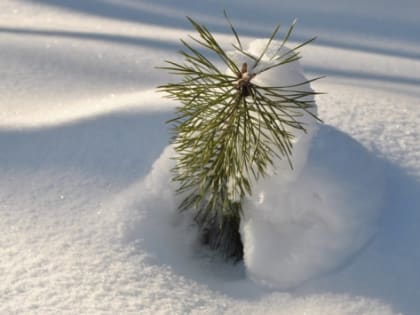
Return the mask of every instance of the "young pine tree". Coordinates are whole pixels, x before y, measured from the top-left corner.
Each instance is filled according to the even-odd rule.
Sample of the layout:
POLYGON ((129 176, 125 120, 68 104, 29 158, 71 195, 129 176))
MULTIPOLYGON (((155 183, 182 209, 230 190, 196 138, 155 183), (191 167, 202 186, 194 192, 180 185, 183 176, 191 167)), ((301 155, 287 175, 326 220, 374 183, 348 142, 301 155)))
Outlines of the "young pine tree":
POLYGON ((179 82, 164 84, 158 88, 181 104, 176 110, 175 117, 169 121, 173 127, 173 136, 172 140, 176 153, 176 165, 173 171, 173 179, 177 184, 177 193, 183 197, 178 207, 180 211, 191 211, 201 231, 202 242, 222 254, 224 258, 237 261, 243 258, 242 245, 239 231, 243 202, 247 196, 251 195, 253 184, 273 167, 276 159, 287 159, 292 168, 292 158, 293 130, 305 130, 304 124, 298 120, 305 112, 317 119, 311 110, 314 105, 312 96, 318 93, 298 88, 308 84, 311 80, 287 86, 266 86, 255 83, 257 77, 265 72, 300 59, 299 49, 313 40, 311 39, 290 49, 283 48, 294 28, 294 23, 290 26, 277 50, 267 58, 267 54, 280 27, 276 27, 259 55, 254 55, 244 49, 235 29, 225 13, 225 16, 236 41, 232 47, 249 61, 237 64, 219 44, 209 30, 192 19, 188 19, 198 34, 198 38, 190 36, 192 43, 181 40, 185 50, 180 52, 184 59, 183 64, 166 60, 166 66, 160 68, 180 77, 179 82), (223 64, 223 70, 216 65, 214 58, 223 64))

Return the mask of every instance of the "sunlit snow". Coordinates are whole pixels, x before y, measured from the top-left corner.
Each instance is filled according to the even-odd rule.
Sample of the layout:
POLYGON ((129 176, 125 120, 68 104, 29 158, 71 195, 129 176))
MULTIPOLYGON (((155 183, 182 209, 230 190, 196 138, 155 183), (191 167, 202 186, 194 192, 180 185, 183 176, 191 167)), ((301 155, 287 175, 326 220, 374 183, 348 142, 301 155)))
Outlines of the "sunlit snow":
POLYGON ((417 314, 420 307, 420 249, 418 245, 420 217, 420 109, 420 41, 419 5, 418 0, 349 2, 328 0, 242 1, 226 3, 221 1, 75 0, 2 0, 0 8, 0 314, 211 314, 364 315, 417 314), (235 265, 225 264, 197 245, 195 229, 188 216, 176 214, 176 199, 170 179, 171 159, 170 134, 165 121, 172 116, 175 104, 155 93, 155 87, 169 80, 168 73, 154 69, 166 59, 178 59, 179 41, 193 32, 184 15, 188 15, 206 24, 228 50, 233 39, 223 18, 223 9, 227 10, 245 43, 269 36, 276 23, 281 22, 283 34, 295 17, 299 20, 290 45, 318 36, 317 40, 302 50, 302 66, 307 79, 323 74, 328 77, 311 85, 314 90, 328 93, 316 97, 319 117, 325 122, 296 156, 302 158, 301 170, 287 180, 280 173, 259 183, 247 205, 242 230, 245 246, 245 262, 235 265))

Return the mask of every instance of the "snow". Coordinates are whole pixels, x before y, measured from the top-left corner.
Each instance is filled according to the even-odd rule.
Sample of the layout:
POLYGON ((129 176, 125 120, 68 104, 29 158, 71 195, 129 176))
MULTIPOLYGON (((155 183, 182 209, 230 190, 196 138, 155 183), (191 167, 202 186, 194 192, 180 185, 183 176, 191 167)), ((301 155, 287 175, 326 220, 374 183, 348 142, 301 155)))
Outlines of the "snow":
POLYGON ((283 176, 283 170, 274 176, 262 180, 256 185, 253 198, 247 203, 242 230, 244 245, 245 262, 249 275, 259 283, 283 289, 293 288, 312 278, 329 272, 340 266, 364 246, 374 236, 377 220, 382 206, 384 191, 384 177, 374 158, 358 143, 328 126, 322 126, 314 137, 306 164, 297 177, 290 180, 288 176, 283 176))
MULTIPOLYGON (((359 315, 416 314, 420 308, 419 239, 420 152, 419 147, 420 121, 418 85, 420 81, 419 4, 417 0, 345 3, 330 0, 267 2, 246 1, 225 3, 218 1, 187 2, 118 0, 68 1, 44 0, 2 0, 0 7, 0 314, 280 314, 295 315, 310 314, 359 315), (231 37, 222 16, 223 7, 227 9, 233 22, 246 40, 266 37, 278 21, 286 25, 297 16, 298 24, 293 41, 300 41, 318 34, 319 40, 302 50, 302 63, 307 77, 326 74, 327 78, 313 84, 313 89, 329 93, 317 97, 318 113, 325 123, 313 137, 306 165, 298 177, 306 183, 289 194, 288 203, 317 206, 320 201, 308 192, 316 192, 327 206, 314 211, 300 206, 298 213, 275 212, 277 222, 296 220, 293 229, 303 229, 302 220, 310 212, 307 223, 316 226, 324 222, 328 228, 307 235, 285 230, 261 231, 301 236, 279 241, 275 245, 282 246, 284 263, 298 248, 301 255, 290 273, 276 266, 283 273, 268 281, 289 282, 282 290, 267 288, 250 280, 246 265, 228 265, 216 260, 196 245, 194 227, 188 224, 188 217, 175 215, 169 176, 170 163, 169 132, 164 122, 172 115, 174 105, 155 93, 153 88, 168 80, 167 73, 153 69, 167 59, 179 58, 173 54, 180 48, 178 39, 192 33, 183 15, 189 15, 207 24, 226 45, 231 37), (381 200, 381 211, 364 212, 375 209, 381 200), (341 196, 329 197, 337 189, 341 196), (323 251, 319 257, 313 250, 323 251)), ((279 191, 279 198, 294 186, 279 191)))

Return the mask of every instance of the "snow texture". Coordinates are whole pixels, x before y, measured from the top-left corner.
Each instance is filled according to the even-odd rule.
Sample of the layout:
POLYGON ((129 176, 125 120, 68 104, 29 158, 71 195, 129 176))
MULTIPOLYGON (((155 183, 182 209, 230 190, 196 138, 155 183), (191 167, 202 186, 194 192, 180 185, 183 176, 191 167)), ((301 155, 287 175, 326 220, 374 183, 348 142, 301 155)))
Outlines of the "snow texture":
POLYGON ((418 245, 420 217, 420 134, 419 87, 420 81, 419 4, 418 0, 350 2, 328 0, 242 1, 203 1, 71 0, 1 0, 0 9, 0 314, 248 314, 313 315, 417 315, 420 308, 420 249, 418 245), (227 49, 233 39, 222 15, 223 7, 227 10, 245 45, 258 38, 265 38, 279 20, 285 26, 296 17, 299 21, 291 44, 318 35, 317 41, 302 50, 302 65, 308 78, 323 74, 328 77, 313 84, 314 90, 329 93, 316 97, 319 115, 325 122, 313 136, 301 171, 286 182, 274 176, 261 184, 254 200, 249 201, 243 232, 249 246, 247 252, 255 258, 271 255, 285 267, 291 258, 297 260, 291 269, 285 270, 268 262, 246 260, 246 264, 226 265, 196 246, 196 233, 187 216, 175 215, 176 200, 170 183, 169 132, 164 122, 172 116, 175 105, 154 92, 156 86, 168 81, 167 74, 153 68, 174 57, 180 47, 179 39, 193 33, 185 18, 186 14, 206 24, 227 49), (275 227, 251 217, 258 202, 260 211, 276 219, 275 227), (294 238, 277 238, 275 243, 251 245, 283 233, 294 238), (275 212, 264 201, 282 199, 275 212), (249 277, 272 285, 271 289, 251 281, 249 277), (278 229, 284 222, 293 222, 289 229, 278 229), (292 213, 285 206, 300 210, 292 213))

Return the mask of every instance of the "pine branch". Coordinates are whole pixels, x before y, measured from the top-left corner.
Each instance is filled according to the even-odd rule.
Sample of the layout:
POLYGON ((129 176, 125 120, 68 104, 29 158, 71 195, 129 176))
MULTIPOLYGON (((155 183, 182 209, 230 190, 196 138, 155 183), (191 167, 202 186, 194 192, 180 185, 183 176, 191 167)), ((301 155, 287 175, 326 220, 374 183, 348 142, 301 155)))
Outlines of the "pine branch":
POLYGON ((206 27, 187 17, 200 37, 189 36, 198 47, 181 40, 184 49, 180 53, 184 59, 184 64, 166 60, 166 65, 160 68, 180 77, 181 81, 158 86, 159 90, 180 103, 173 118, 167 122, 173 125, 173 136, 172 141, 177 154, 173 178, 178 185, 177 193, 184 197, 178 208, 181 211, 193 211, 195 219, 202 231, 202 242, 219 251, 225 258, 242 259, 242 246, 239 233, 239 224, 242 213, 242 200, 252 194, 252 185, 260 178, 266 175, 277 159, 286 159, 292 168, 293 130, 305 131, 305 127, 299 120, 303 114, 307 113, 318 119, 311 111, 314 102, 306 97, 319 94, 311 91, 300 91, 299 87, 314 81, 318 78, 286 86, 260 86, 254 83, 254 78, 262 73, 300 59, 298 49, 314 40, 314 38, 298 45, 282 54, 282 49, 290 37, 295 26, 295 22, 290 26, 278 50, 271 56, 269 64, 257 70, 280 29, 280 25, 275 28, 261 54, 255 56, 244 50, 238 34, 225 12, 224 13, 237 44, 232 46, 239 52, 254 61, 249 70, 247 62, 238 66, 229 56, 206 27), (202 50, 213 53, 233 74, 220 70, 210 58, 205 56, 202 50))

